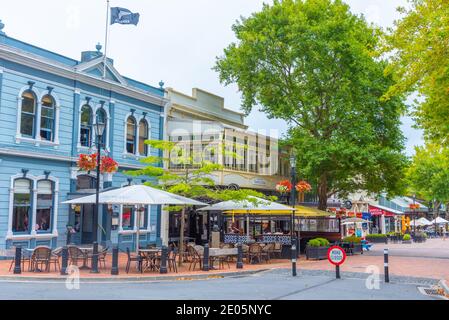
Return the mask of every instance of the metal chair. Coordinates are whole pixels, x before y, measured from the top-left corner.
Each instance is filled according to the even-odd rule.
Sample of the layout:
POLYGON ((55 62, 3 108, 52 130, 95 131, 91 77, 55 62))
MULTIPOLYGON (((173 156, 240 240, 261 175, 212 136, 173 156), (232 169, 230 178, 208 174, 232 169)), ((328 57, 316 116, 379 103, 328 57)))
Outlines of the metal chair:
POLYGON ((128 274, 130 269, 131 263, 132 262, 136 262, 137 264, 138 270, 142 273, 143 273, 143 269, 142 264, 143 260, 141 256, 140 255, 132 256, 128 247, 126 250, 126 251, 128 259, 126 267, 126 273, 128 274))
POLYGON ((32 256, 31 257, 31 271, 42 271, 42 267, 45 266, 45 272, 49 272, 50 271, 51 249, 48 247, 37 247, 33 252, 32 256), (40 270, 39 268, 40 265, 40 270))
POLYGON ((69 260, 69 264, 72 265, 78 266, 78 261, 81 260, 82 260, 83 264, 86 264, 87 262, 87 256, 82 250, 75 246, 68 246, 69 260))

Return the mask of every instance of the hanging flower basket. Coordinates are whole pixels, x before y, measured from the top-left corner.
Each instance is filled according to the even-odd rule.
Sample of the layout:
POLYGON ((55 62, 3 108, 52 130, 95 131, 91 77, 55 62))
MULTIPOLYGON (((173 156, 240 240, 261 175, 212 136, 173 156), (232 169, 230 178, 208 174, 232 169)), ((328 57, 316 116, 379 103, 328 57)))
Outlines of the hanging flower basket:
POLYGON ((311 185, 308 182, 304 181, 300 181, 296 186, 296 190, 301 193, 306 193, 311 191, 312 189, 311 185))
POLYGON ((285 194, 291 192, 292 188, 292 186, 291 182, 287 180, 284 180, 280 182, 276 185, 276 191, 280 193, 281 194, 285 194))
POLYGON ((80 154, 77 163, 77 165, 80 170, 90 172, 88 171, 92 171, 96 169, 97 163, 96 154, 88 155, 84 154, 80 154))
POLYGON ((410 204, 409 207, 411 210, 418 209, 420 208, 420 204, 416 203, 414 204, 410 204))
POLYGON ((100 171, 103 173, 112 174, 117 172, 118 170, 118 163, 111 158, 104 156, 106 157, 102 157, 101 165, 100 167, 100 171))

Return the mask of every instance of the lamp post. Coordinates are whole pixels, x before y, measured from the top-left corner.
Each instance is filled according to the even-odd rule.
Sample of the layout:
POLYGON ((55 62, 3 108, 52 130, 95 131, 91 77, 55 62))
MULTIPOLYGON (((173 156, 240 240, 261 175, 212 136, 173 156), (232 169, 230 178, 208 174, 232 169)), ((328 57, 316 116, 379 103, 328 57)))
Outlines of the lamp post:
POLYGON ((416 236, 416 208, 415 204, 416 200, 416 196, 414 193, 413 198, 413 210, 414 226, 414 236, 416 236))
POLYGON ((290 205, 293 207, 291 219, 291 248, 292 270, 292 274, 294 277, 297 276, 297 269, 296 265, 297 257, 297 250, 300 248, 297 248, 297 241, 295 235, 295 216, 296 194, 296 155, 293 151, 290 158, 291 170, 291 184, 292 184, 290 205))
POLYGON ((101 158, 102 138, 106 127, 104 123, 97 121, 94 127, 96 137, 97 151, 97 162, 96 197, 96 205, 94 217, 94 223, 93 242, 98 242, 98 227, 99 207, 99 203, 100 181, 100 176, 101 158))

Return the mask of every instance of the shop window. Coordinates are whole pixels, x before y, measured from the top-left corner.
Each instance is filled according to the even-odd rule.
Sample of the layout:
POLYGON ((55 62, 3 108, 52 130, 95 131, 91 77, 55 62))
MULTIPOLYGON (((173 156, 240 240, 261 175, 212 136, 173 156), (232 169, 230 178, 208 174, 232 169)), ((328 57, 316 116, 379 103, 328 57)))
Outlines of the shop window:
POLYGON ((53 211, 54 192, 53 183, 48 180, 42 180, 38 182, 37 196, 36 213, 36 223, 35 230, 42 233, 51 231, 51 226, 53 211))
POLYGON ((123 206, 122 215, 122 229, 125 230, 133 230, 134 228, 134 206, 123 206))
POLYGON ((13 218, 12 229, 13 233, 30 233, 31 214, 32 184, 31 180, 25 179, 18 179, 14 181, 14 189, 13 212, 13 218))

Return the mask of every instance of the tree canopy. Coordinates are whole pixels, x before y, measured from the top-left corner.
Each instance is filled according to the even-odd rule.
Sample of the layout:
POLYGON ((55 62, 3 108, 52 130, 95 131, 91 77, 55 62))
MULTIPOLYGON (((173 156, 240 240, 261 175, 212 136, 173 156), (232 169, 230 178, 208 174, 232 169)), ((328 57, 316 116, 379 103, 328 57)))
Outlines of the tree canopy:
POLYGON ((364 18, 351 13, 348 6, 339 0, 286 0, 274 1, 273 5, 264 5, 262 11, 237 21, 233 28, 238 41, 229 45, 224 51, 224 56, 217 58, 216 68, 223 84, 236 83, 242 95, 244 112, 249 113, 256 107, 270 117, 286 120, 289 124, 289 143, 295 147, 298 157, 298 170, 308 181, 317 183, 321 209, 325 209, 328 197, 336 193, 342 195, 362 189, 374 192, 386 191, 393 194, 399 191, 405 160, 403 153, 404 138, 400 129, 400 116, 406 110, 400 95, 381 102, 380 98, 394 83, 392 77, 384 75, 385 61, 374 57, 374 53, 378 48, 381 30, 367 24, 364 18))
POLYGON ((415 102, 416 111, 412 114, 417 118, 417 125, 423 129, 427 139, 431 139, 440 143, 449 144, 447 139, 449 132, 449 11, 449 2, 445 0, 409 0, 410 9, 399 8, 400 12, 404 15, 402 19, 395 22, 394 28, 390 29, 381 52, 388 53, 390 63, 386 69, 386 75, 393 75, 396 82, 391 86, 386 95, 387 99, 399 94, 410 93, 416 91, 420 96, 415 102))

